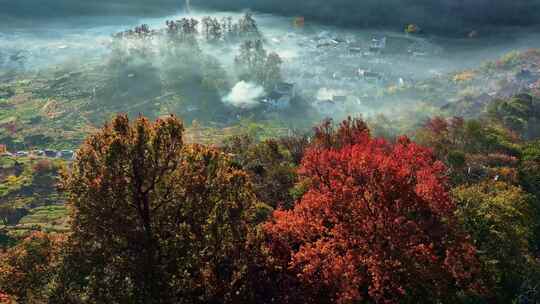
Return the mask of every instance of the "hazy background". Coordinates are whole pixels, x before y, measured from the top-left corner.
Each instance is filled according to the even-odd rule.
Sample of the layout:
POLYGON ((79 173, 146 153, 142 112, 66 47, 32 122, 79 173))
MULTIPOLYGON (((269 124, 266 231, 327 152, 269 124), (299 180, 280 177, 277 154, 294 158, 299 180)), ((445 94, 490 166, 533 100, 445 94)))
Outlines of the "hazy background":
MULTIPOLYGON (((500 26, 528 26, 540 24, 540 0, 305 0, 301 1, 279 0, 191 0, 193 6, 203 7, 218 10, 242 10, 247 8, 262 12, 288 16, 301 15, 312 20, 341 26, 399 28, 408 23, 415 23, 427 30, 450 35, 460 35, 471 30, 493 31, 500 26)), ((61 20, 66 18, 86 16, 131 16, 144 17, 170 15, 182 8, 185 0, 14 0, 0 0, 0 25, 13 24, 32 25, 44 20, 51 19, 61 20)), ((107 22, 115 21, 107 18, 107 22)))
POLYGON ((19 103, 4 116, 8 119, 28 113, 22 129, 28 134, 45 135, 49 138, 62 138, 53 131, 73 127, 73 143, 82 138, 87 121, 97 126, 112 113, 120 111, 133 114, 158 115, 176 113, 189 122, 195 120, 221 127, 234 125, 245 118, 254 121, 269 121, 273 124, 293 129, 312 125, 324 115, 336 118, 357 113, 365 117, 376 117, 381 113, 389 117, 402 117, 409 125, 424 121, 449 101, 455 102, 472 91, 494 93, 484 83, 473 88, 456 86, 453 74, 466 69, 476 69, 487 61, 496 60, 508 52, 540 47, 540 0, 310 0, 306 1, 276 0, 191 0, 192 11, 186 15, 184 0, 0 0, 0 86, 6 82, 12 92, 19 92, 22 85, 35 98, 19 103), (121 60, 114 54, 118 47, 111 35, 144 23, 155 29, 163 29, 166 20, 178 20, 186 16, 200 19, 204 16, 240 18, 246 9, 252 10, 263 37, 266 50, 276 52, 283 60, 282 71, 283 81, 295 84, 300 102, 285 112, 254 107, 267 92, 239 78, 234 58, 241 51, 239 42, 209 43, 200 38, 197 52, 183 47, 172 57, 167 45, 158 38, 138 49, 150 51, 148 56, 127 56, 121 60), (388 48, 381 54, 352 54, 350 46, 358 46, 367 51, 373 37, 388 37, 388 48), (53 114, 60 113, 61 117, 34 124, 32 118, 39 116, 51 98, 55 100, 53 114), (358 77, 358 70, 371 71, 383 76, 384 80, 372 82, 358 77), (410 23, 418 24, 425 32, 413 35, 406 34, 403 27, 410 23), (305 27, 294 27, 292 16, 305 16, 305 27), (326 102, 335 97, 346 97, 347 104, 336 106, 326 102), (322 42, 330 40, 340 42, 330 48, 322 42), (402 88, 403 94, 386 94, 396 88, 402 88), (473 30, 479 35, 469 35, 473 30))

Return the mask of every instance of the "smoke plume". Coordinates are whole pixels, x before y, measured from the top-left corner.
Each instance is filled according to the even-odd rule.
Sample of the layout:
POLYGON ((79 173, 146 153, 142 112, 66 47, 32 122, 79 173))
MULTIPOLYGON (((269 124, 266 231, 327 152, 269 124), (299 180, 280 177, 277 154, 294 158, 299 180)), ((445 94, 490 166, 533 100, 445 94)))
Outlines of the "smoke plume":
POLYGON ((250 82, 240 81, 233 87, 231 91, 223 100, 226 104, 231 105, 235 107, 244 108, 253 108, 259 104, 259 99, 264 96, 265 92, 262 87, 250 82))

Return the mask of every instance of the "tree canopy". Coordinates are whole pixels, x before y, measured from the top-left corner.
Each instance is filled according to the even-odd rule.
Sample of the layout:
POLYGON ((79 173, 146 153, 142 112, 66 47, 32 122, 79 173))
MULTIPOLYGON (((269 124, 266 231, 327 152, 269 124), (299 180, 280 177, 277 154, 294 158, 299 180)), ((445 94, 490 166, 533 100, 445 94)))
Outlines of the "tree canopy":
POLYGON ((417 145, 406 138, 400 138, 395 145, 384 140, 372 138, 361 122, 348 120, 336 130, 324 128, 328 145, 316 145, 307 151, 300 168, 301 178, 307 180, 311 186, 292 210, 278 210, 264 227, 269 241, 268 245, 276 264, 298 278, 312 299, 327 299, 321 302, 354 303, 361 301, 381 303, 398 303, 421 300, 427 302, 443 299, 452 303, 457 290, 482 290, 481 281, 476 276, 479 270, 476 249, 456 225, 456 206, 450 198, 444 165, 435 159, 430 150, 417 145))
POLYGON ((242 286, 245 255, 243 248, 248 230, 249 215, 255 200, 246 173, 231 166, 231 161, 217 149, 183 144, 183 124, 173 116, 151 122, 141 117, 131 123, 126 115, 120 115, 96 134, 88 138, 79 151, 72 170, 64 176, 63 189, 67 192, 73 211, 72 233, 69 240, 69 248, 64 270, 70 278, 57 294, 64 295, 72 293, 74 272, 78 272, 80 287, 91 302, 108 303, 188 303, 237 302, 245 295, 242 286))

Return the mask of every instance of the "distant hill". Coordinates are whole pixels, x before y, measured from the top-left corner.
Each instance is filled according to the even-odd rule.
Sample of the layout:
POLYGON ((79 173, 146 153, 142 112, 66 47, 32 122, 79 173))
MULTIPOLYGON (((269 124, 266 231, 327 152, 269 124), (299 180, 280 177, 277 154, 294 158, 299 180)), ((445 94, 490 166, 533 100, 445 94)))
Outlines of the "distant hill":
MULTIPOLYGON (((307 21, 313 20, 336 25, 358 27, 382 27, 401 28, 408 24, 413 23, 428 31, 457 35, 465 34, 479 28, 486 28, 506 26, 531 26, 540 24, 540 1, 536 0, 379 0, 311 0, 297 1, 275 0, 192 0, 192 6, 211 9, 239 11, 249 9, 262 12, 288 16, 304 15, 307 21)), ((79 0, 0 0, 1 7, 0 14, 0 26, 13 22, 19 22, 31 25, 42 19, 60 19, 68 17, 94 16, 128 16, 143 17, 159 15, 170 15, 183 8, 185 0, 95 0, 91 1, 79 0)))
POLYGON ((14 1, 4 0, 0 0, 1 8, 0 15, 4 19, 0 22, 0 26, 9 21, 14 21, 25 22, 30 20, 37 21, 44 19, 61 19, 67 17, 96 16, 134 16, 141 17, 159 15, 166 15, 174 13, 182 8, 183 1, 175 0, 159 0, 155 1, 137 0, 94 0, 90 1, 82 0, 20 0, 14 1))
POLYGON ((540 24, 540 1, 534 0, 517 0, 513 1, 503 0, 382 0, 308 0, 302 1, 270 0, 236 0, 232 1, 214 0, 200 0, 193 3, 220 10, 235 10, 248 8, 258 11, 292 16, 297 15, 305 16, 308 23, 310 19, 343 26, 374 27, 402 27, 413 22, 426 30, 455 35, 464 34, 474 29, 490 27, 511 26, 528 26, 540 24))

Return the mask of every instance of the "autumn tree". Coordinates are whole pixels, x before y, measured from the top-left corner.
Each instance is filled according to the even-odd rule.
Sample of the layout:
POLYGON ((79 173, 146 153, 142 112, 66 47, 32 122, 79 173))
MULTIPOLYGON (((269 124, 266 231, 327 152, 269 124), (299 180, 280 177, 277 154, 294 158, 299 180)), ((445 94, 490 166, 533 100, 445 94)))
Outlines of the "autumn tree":
POLYGON ((63 274, 64 284, 57 289, 56 294, 60 301, 78 292, 86 295, 91 303, 239 303, 247 291, 242 287, 245 255, 244 248, 250 213, 254 200, 246 173, 231 166, 231 160, 215 148, 183 144, 183 124, 172 116, 152 123, 141 117, 131 123, 125 115, 120 115, 96 134, 89 137, 79 151, 70 173, 64 176, 63 185, 73 212, 72 234, 63 274))
POLYGON ((415 303, 454 302, 457 291, 481 290, 481 281, 476 278, 479 268, 476 249, 458 229, 454 214, 456 207, 450 198, 444 165, 436 160, 429 149, 417 145, 406 138, 400 138, 396 144, 372 138, 361 121, 347 120, 335 131, 328 125, 321 130, 324 139, 307 151, 300 169, 301 178, 309 181, 310 187, 291 211, 278 210, 264 227, 268 249, 271 253, 270 265, 298 279, 306 295, 304 303, 415 303))
POLYGON ((50 192, 55 191, 58 174, 60 167, 58 164, 46 159, 38 160, 32 167, 33 172, 32 177, 32 183, 45 192, 50 192))
POLYGON ((453 193, 458 206, 457 215, 462 227, 470 234, 475 245, 479 250, 483 267, 493 280, 495 294, 498 303, 509 303, 515 299, 521 287, 529 277, 538 277, 538 273, 533 273, 538 266, 533 257, 531 243, 537 224, 537 211, 533 204, 532 197, 521 189, 503 182, 486 181, 475 185, 456 188, 453 193))
POLYGON ((1 291, 0 292, 0 304, 15 304, 15 302, 6 294, 1 291))
POLYGON ((337 127, 332 119, 327 119, 313 128, 312 146, 319 149, 332 149, 330 148, 338 149, 355 144, 358 144, 366 136, 370 136, 370 130, 363 120, 356 118, 348 117, 347 119, 342 121, 337 127))
POLYGON ((483 120, 468 120, 458 117, 454 117, 449 119, 441 117, 434 117, 415 133, 415 139, 421 144, 432 149, 436 157, 447 165, 453 184, 457 185, 474 182, 499 175, 507 175, 507 170, 516 171, 515 159, 519 154, 519 138, 514 133, 500 125, 483 120))
POLYGON ((436 154, 439 158, 444 160, 452 151, 462 151, 466 153, 497 153, 516 154, 517 152, 515 144, 519 139, 516 134, 505 128, 499 125, 490 123, 489 121, 477 120, 465 120, 460 117, 455 117, 448 119, 441 117, 433 117, 421 128, 416 132, 415 139, 419 142, 433 149, 436 154))
POLYGON ((499 99, 492 102, 487 109, 489 117, 496 122, 501 122, 506 127, 518 133, 526 139, 538 139, 540 136, 540 100, 528 94, 521 94, 508 99, 499 99))
POLYGON ((279 139, 279 143, 286 149, 294 165, 296 166, 300 165, 302 159, 306 150, 309 145, 309 139, 307 135, 297 134, 291 134, 291 135, 279 139))
MULTIPOLYGON (((53 280, 55 274, 55 270, 60 261, 60 257, 59 252, 64 241, 64 237, 60 235, 53 235, 42 232, 34 232, 17 245, 0 254, 0 294, 3 292, 15 299, 19 303, 41 303, 48 298, 49 285, 53 280)), ((10 303, 6 297, 6 303, 10 303)))
POLYGON ((294 201, 290 191, 294 187, 297 177, 296 170, 296 166, 289 151, 277 140, 267 140, 260 142, 255 141, 250 137, 245 135, 243 136, 236 136, 228 140, 224 147, 225 151, 232 154, 236 163, 248 173, 253 184, 253 187, 259 201, 263 202, 274 208, 281 206, 284 208, 289 208, 293 205, 294 201))

